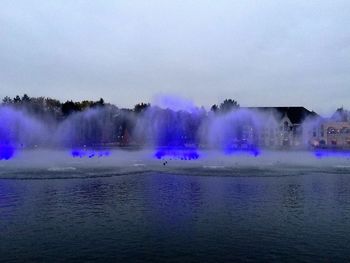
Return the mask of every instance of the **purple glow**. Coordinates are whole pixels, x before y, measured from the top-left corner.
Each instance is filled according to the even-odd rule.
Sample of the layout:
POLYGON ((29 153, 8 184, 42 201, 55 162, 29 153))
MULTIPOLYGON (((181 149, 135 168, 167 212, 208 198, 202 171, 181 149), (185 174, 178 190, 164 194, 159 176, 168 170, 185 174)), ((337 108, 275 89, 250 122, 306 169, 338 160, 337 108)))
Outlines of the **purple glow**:
POLYGON ((251 155, 255 157, 259 156, 261 154, 260 150, 256 147, 242 148, 237 148, 229 147, 224 150, 225 155, 235 155, 246 154, 251 155))
POLYGON ((149 127, 147 131, 147 137, 154 141, 155 151, 154 157, 158 159, 169 158, 173 158, 179 160, 192 160, 200 158, 196 148, 199 142, 198 130, 200 126, 200 112, 197 108, 193 106, 191 102, 168 98, 163 98, 162 105, 165 109, 153 108, 149 109, 144 116, 144 123, 141 127, 149 127))
POLYGON ((174 95, 170 96, 164 95, 159 95, 154 97, 154 105, 156 105, 161 108, 165 109, 169 109, 176 112, 177 111, 196 112, 197 108, 193 101, 175 96, 174 95))
POLYGON ((15 150, 15 147, 13 146, 14 140, 15 142, 13 135, 14 133, 11 128, 12 127, 11 122, 13 115, 14 115, 10 110, 6 109, 2 109, 2 111, 0 111, 0 124, 1 122, 0 129, 0 160, 8 160, 12 158, 14 154, 15 150))
POLYGON ((199 154, 197 153, 196 149, 188 148, 173 148, 167 147, 165 148, 161 148, 157 150, 154 156, 158 159, 162 159, 166 157, 181 160, 194 160, 199 158, 199 154))
POLYGON ((343 151, 325 150, 315 150, 314 153, 315 157, 319 159, 327 157, 328 158, 332 157, 345 158, 350 158, 350 151, 343 151))
POLYGON ((257 157, 260 153, 259 146, 259 132, 264 128, 264 116, 257 112, 244 109, 238 109, 219 115, 213 115, 209 120, 207 131, 208 144, 214 147, 219 147, 225 155, 242 154, 247 154, 257 157))
POLYGON ((86 157, 90 158, 90 159, 95 157, 99 158, 104 157, 108 157, 110 154, 110 152, 106 150, 102 151, 103 150, 91 150, 73 149, 71 152, 71 156, 74 158, 81 158, 86 157))
POLYGON ((0 144, 0 160, 7 160, 11 159, 14 155, 15 149, 12 145, 6 144, 0 144))

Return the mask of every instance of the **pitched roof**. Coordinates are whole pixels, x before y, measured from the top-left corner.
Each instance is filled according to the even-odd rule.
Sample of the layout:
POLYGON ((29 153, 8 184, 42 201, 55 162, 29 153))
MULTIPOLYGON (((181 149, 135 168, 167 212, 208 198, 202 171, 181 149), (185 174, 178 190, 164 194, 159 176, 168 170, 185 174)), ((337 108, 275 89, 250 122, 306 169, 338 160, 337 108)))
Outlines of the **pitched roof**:
POLYGON ((278 118, 283 118, 286 114, 290 120, 293 124, 299 124, 303 122, 307 117, 318 117, 318 114, 313 111, 310 111, 304 107, 248 107, 248 109, 252 109, 262 111, 268 112, 275 113, 278 118))
POLYGON ((335 113, 332 115, 331 119, 335 121, 341 122, 342 121, 346 122, 346 121, 350 120, 350 112, 346 110, 342 107, 342 108, 337 109, 335 113))

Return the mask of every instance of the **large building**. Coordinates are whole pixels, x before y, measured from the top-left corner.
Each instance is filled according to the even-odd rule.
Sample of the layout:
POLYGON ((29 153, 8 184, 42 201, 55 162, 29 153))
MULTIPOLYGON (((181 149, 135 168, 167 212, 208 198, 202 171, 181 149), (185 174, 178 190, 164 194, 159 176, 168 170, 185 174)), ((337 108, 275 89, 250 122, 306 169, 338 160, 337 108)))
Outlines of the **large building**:
POLYGON ((257 141, 259 146, 269 148, 299 148, 306 147, 308 139, 304 136, 307 132, 302 124, 307 120, 313 120, 319 117, 316 113, 303 107, 256 107, 248 109, 261 113, 265 118, 265 119, 261 126, 257 128, 256 132, 258 137, 257 141))
POLYGON ((265 148, 275 149, 302 148, 318 147, 330 149, 350 149, 350 112, 340 108, 329 118, 323 118, 314 112, 302 107, 250 107, 245 109, 252 113, 250 116, 258 116, 257 121, 247 118, 247 120, 239 125, 240 135, 236 139, 236 145, 253 145, 265 148))
POLYGON ((311 143, 316 147, 333 148, 342 149, 346 148, 350 148, 350 116, 349 112, 341 108, 335 112, 331 118, 325 119, 320 119, 313 124, 311 138, 311 143))

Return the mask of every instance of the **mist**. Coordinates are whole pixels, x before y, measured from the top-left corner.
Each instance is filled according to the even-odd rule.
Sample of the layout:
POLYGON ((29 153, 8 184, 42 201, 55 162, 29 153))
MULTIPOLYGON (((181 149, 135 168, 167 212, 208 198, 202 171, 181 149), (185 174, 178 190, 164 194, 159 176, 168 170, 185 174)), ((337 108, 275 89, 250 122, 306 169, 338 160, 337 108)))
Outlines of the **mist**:
POLYGON ((297 138, 298 142, 286 149, 312 149, 312 133, 319 128, 323 119, 317 115, 306 118, 297 128, 295 138, 291 138, 290 127, 280 124, 281 114, 274 110, 264 110, 257 108, 228 107, 217 111, 213 109, 209 111, 195 105, 192 101, 173 96, 157 96, 152 104, 140 104, 132 110, 128 109, 122 109, 110 104, 89 103, 93 106, 74 112, 68 112, 68 115, 58 115, 53 111, 38 111, 30 104, 3 104, 0 108, 0 144, 3 150, 2 159, 9 159, 10 153, 35 148, 58 149, 68 149, 73 157, 109 157, 109 153, 103 149, 131 149, 135 150, 148 149, 154 149, 156 157, 171 156, 182 159, 196 159, 200 156, 199 152, 204 149, 212 149, 228 155, 243 152, 247 152, 255 156, 259 155, 263 149, 267 149, 273 145, 266 138, 270 135, 275 133, 277 140, 291 140, 297 138))

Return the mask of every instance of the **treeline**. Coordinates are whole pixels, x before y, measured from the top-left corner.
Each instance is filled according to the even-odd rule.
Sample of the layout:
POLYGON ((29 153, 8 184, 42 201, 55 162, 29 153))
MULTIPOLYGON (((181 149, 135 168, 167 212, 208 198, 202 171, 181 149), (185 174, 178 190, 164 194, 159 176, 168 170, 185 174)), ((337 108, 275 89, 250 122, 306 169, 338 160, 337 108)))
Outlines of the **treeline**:
MULTIPOLYGON (((66 100, 68 101, 62 103, 61 101, 47 97, 29 97, 26 93, 22 97, 17 95, 13 98, 6 96, 3 98, 2 103, 4 105, 8 105, 25 108, 33 113, 49 113, 53 115, 57 118, 68 116, 73 113, 77 112, 81 112, 88 109, 105 106, 119 108, 111 103, 106 103, 102 97, 97 101, 84 100, 80 102, 79 101, 75 102, 71 100, 66 100)), ((215 112, 227 112, 233 109, 240 108, 238 102, 232 99, 225 99, 222 103, 218 105, 216 104, 212 105, 210 111, 215 112)), ((132 111, 136 113, 140 113, 147 109, 152 104, 142 102, 137 104, 131 109, 123 109, 128 111, 132 111)))
POLYGON ((21 97, 18 95, 13 98, 7 96, 3 98, 2 103, 4 105, 9 105, 18 108, 26 109, 30 113, 43 115, 48 114, 57 119, 68 116, 72 113, 76 112, 80 112, 91 108, 104 106, 106 104, 102 98, 97 101, 90 101, 86 100, 79 102, 74 102, 71 100, 62 103, 62 102, 56 99, 45 97, 29 97, 26 93, 21 97))
POLYGON ((42 97, 30 97, 25 93, 23 96, 7 97, 3 99, 2 105, 20 112, 24 113, 29 117, 35 119, 36 124, 28 118, 20 117, 14 117, 16 113, 3 113, 2 116, 12 114, 0 128, 0 132, 6 140, 17 145, 31 146, 36 145, 80 146, 84 145, 89 146, 116 144, 121 146, 133 144, 140 145, 148 144, 180 146, 186 144, 197 144, 199 140, 199 131, 202 123, 204 123, 209 114, 215 114, 225 113, 240 106, 235 100, 228 99, 217 105, 212 106, 210 112, 205 111, 204 108, 198 108, 194 111, 190 112, 159 108, 148 103, 138 103, 132 109, 119 108, 113 104, 107 103, 102 98, 97 101, 84 100, 80 102, 75 102, 71 100, 64 102, 55 99, 42 97), (23 134, 32 134, 30 140, 26 138, 23 134), (40 122, 40 129, 33 127, 37 127, 40 122))

